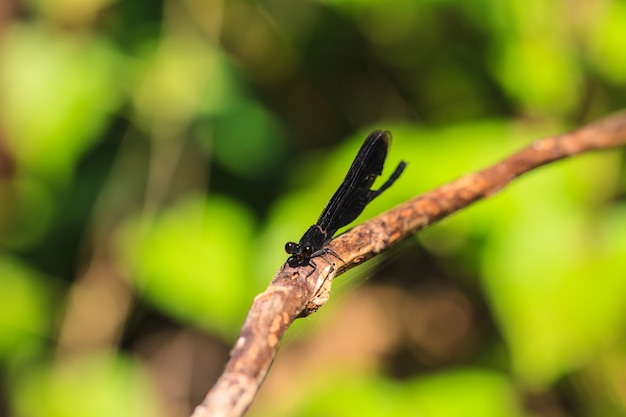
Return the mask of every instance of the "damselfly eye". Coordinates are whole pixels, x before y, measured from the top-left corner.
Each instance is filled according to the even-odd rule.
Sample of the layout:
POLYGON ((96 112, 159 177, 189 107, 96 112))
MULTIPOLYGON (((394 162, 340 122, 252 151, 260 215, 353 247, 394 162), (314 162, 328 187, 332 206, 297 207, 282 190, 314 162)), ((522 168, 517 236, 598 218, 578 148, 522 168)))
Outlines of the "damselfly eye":
POLYGON ((304 258, 309 258, 311 257, 313 252, 313 248, 309 245, 307 245, 302 248, 301 249, 301 253, 304 258))
POLYGON ((287 242, 285 245, 285 249, 286 253, 290 254, 290 255, 294 254, 298 252, 299 246, 297 243, 293 242, 287 242))

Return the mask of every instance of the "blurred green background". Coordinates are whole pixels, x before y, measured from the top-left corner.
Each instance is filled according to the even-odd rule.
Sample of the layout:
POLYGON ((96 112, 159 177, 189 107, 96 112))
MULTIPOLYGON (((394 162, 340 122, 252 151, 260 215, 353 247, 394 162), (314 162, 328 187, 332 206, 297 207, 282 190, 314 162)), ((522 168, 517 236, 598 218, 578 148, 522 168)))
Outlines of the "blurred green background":
MULTIPOLYGON (((224 1, 8 0, 0 3, 0 416, 187 416, 219 375, 254 295, 263 290, 286 257, 283 242, 297 239, 315 219, 344 175, 364 136, 375 127, 391 130, 395 138, 388 160, 387 173, 402 159, 410 163, 401 179, 360 216, 361 221, 434 187, 492 163, 540 137, 563 132, 626 107, 626 1, 620 0, 416 0, 224 1)), ((524 176, 495 197, 470 207, 337 280, 330 302, 316 314, 293 325, 249 416, 269 416, 626 416, 626 160, 622 149, 581 156, 550 165, 524 176)))

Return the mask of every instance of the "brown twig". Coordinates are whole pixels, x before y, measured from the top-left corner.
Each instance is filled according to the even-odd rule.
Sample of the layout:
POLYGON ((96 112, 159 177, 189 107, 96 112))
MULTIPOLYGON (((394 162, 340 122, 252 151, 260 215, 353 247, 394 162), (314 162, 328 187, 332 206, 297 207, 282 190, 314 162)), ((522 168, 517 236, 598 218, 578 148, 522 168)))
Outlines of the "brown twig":
POLYGON ((317 268, 309 277, 310 267, 292 268, 286 267, 277 273, 267 289, 256 297, 243 326, 240 336, 231 352, 231 357, 222 375, 201 404, 195 410, 192 417, 220 416, 227 417, 242 416, 253 400, 273 360, 279 341, 292 322, 297 318, 313 313, 328 300, 333 278, 351 268, 378 254, 436 221, 481 199, 493 195, 515 178, 535 168, 554 161, 591 150, 612 148, 626 144, 626 111, 591 124, 572 132, 535 141, 527 147, 487 169, 467 175, 413 199, 354 228, 332 241, 330 246, 345 262, 336 261, 337 265, 330 265, 326 257, 316 257, 317 268))

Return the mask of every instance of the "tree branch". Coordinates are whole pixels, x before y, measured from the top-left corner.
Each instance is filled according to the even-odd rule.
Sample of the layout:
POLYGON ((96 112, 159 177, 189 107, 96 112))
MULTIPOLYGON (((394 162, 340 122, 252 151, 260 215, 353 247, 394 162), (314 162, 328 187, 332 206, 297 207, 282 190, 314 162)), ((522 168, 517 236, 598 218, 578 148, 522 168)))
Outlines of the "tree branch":
POLYGON ((291 268, 286 266, 277 273, 267 289, 256 297, 245 321, 239 337, 231 352, 231 357, 218 381, 194 412, 192 417, 220 416, 227 417, 242 416, 253 400, 273 360, 280 339, 295 319, 313 313, 328 300, 334 277, 369 259, 438 220, 475 202, 496 193, 516 177, 542 165, 587 151, 617 147, 626 144, 626 112, 622 112, 568 133, 535 141, 527 147, 487 169, 465 176, 415 198, 352 229, 332 241, 330 247, 346 263, 323 256, 316 258, 317 268, 309 277, 310 267, 291 268))

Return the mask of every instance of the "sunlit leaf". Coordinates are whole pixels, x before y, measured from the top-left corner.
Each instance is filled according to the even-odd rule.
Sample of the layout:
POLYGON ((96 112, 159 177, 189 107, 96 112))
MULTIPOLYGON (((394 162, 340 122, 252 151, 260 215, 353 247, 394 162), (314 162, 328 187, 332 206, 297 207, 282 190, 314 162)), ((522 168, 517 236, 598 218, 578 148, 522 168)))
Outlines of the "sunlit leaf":
POLYGON ((231 335, 241 323, 247 307, 251 301, 254 288, 249 274, 252 268, 250 255, 255 249, 251 247, 252 225, 250 215, 245 209, 233 202, 219 197, 190 196, 159 214, 153 223, 142 224, 140 220, 128 223, 121 232, 119 241, 122 260, 131 273, 132 277, 146 298, 168 313, 182 320, 216 330, 226 335, 231 335))
POLYGON ((0 48, 0 107, 3 111, 0 115, 0 120, 6 129, 6 143, 22 169, 44 175, 50 179, 65 180, 72 174, 79 158, 99 139, 103 129, 120 98, 122 80, 118 71, 119 57, 109 43, 96 37, 88 36, 81 38, 66 36, 59 32, 51 32, 32 26, 13 26, 5 30, 0 48))
POLYGON ((48 367, 42 367, 19 377, 11 388, 15 398, 14 415, 25 415, 37 417, 71 417, 76 416, 109 417, 138 416, 136 415, 164 416, 153 386, 149 381, 147 372, 139 365, 126 358, 103 354, 95 354, 90 356, 75 357, 68 361, 48 367))
POLYGON ((51 318, 49 311, 52 305, 50 289, 43 285, 44 277, 16 260, 6 257, 0 257, 0 304, 2 313, 0 315, 0 360, 9 361, 18 359, 24 355, 28 355, 40 349, 45 342, 50 330, 51 318))

